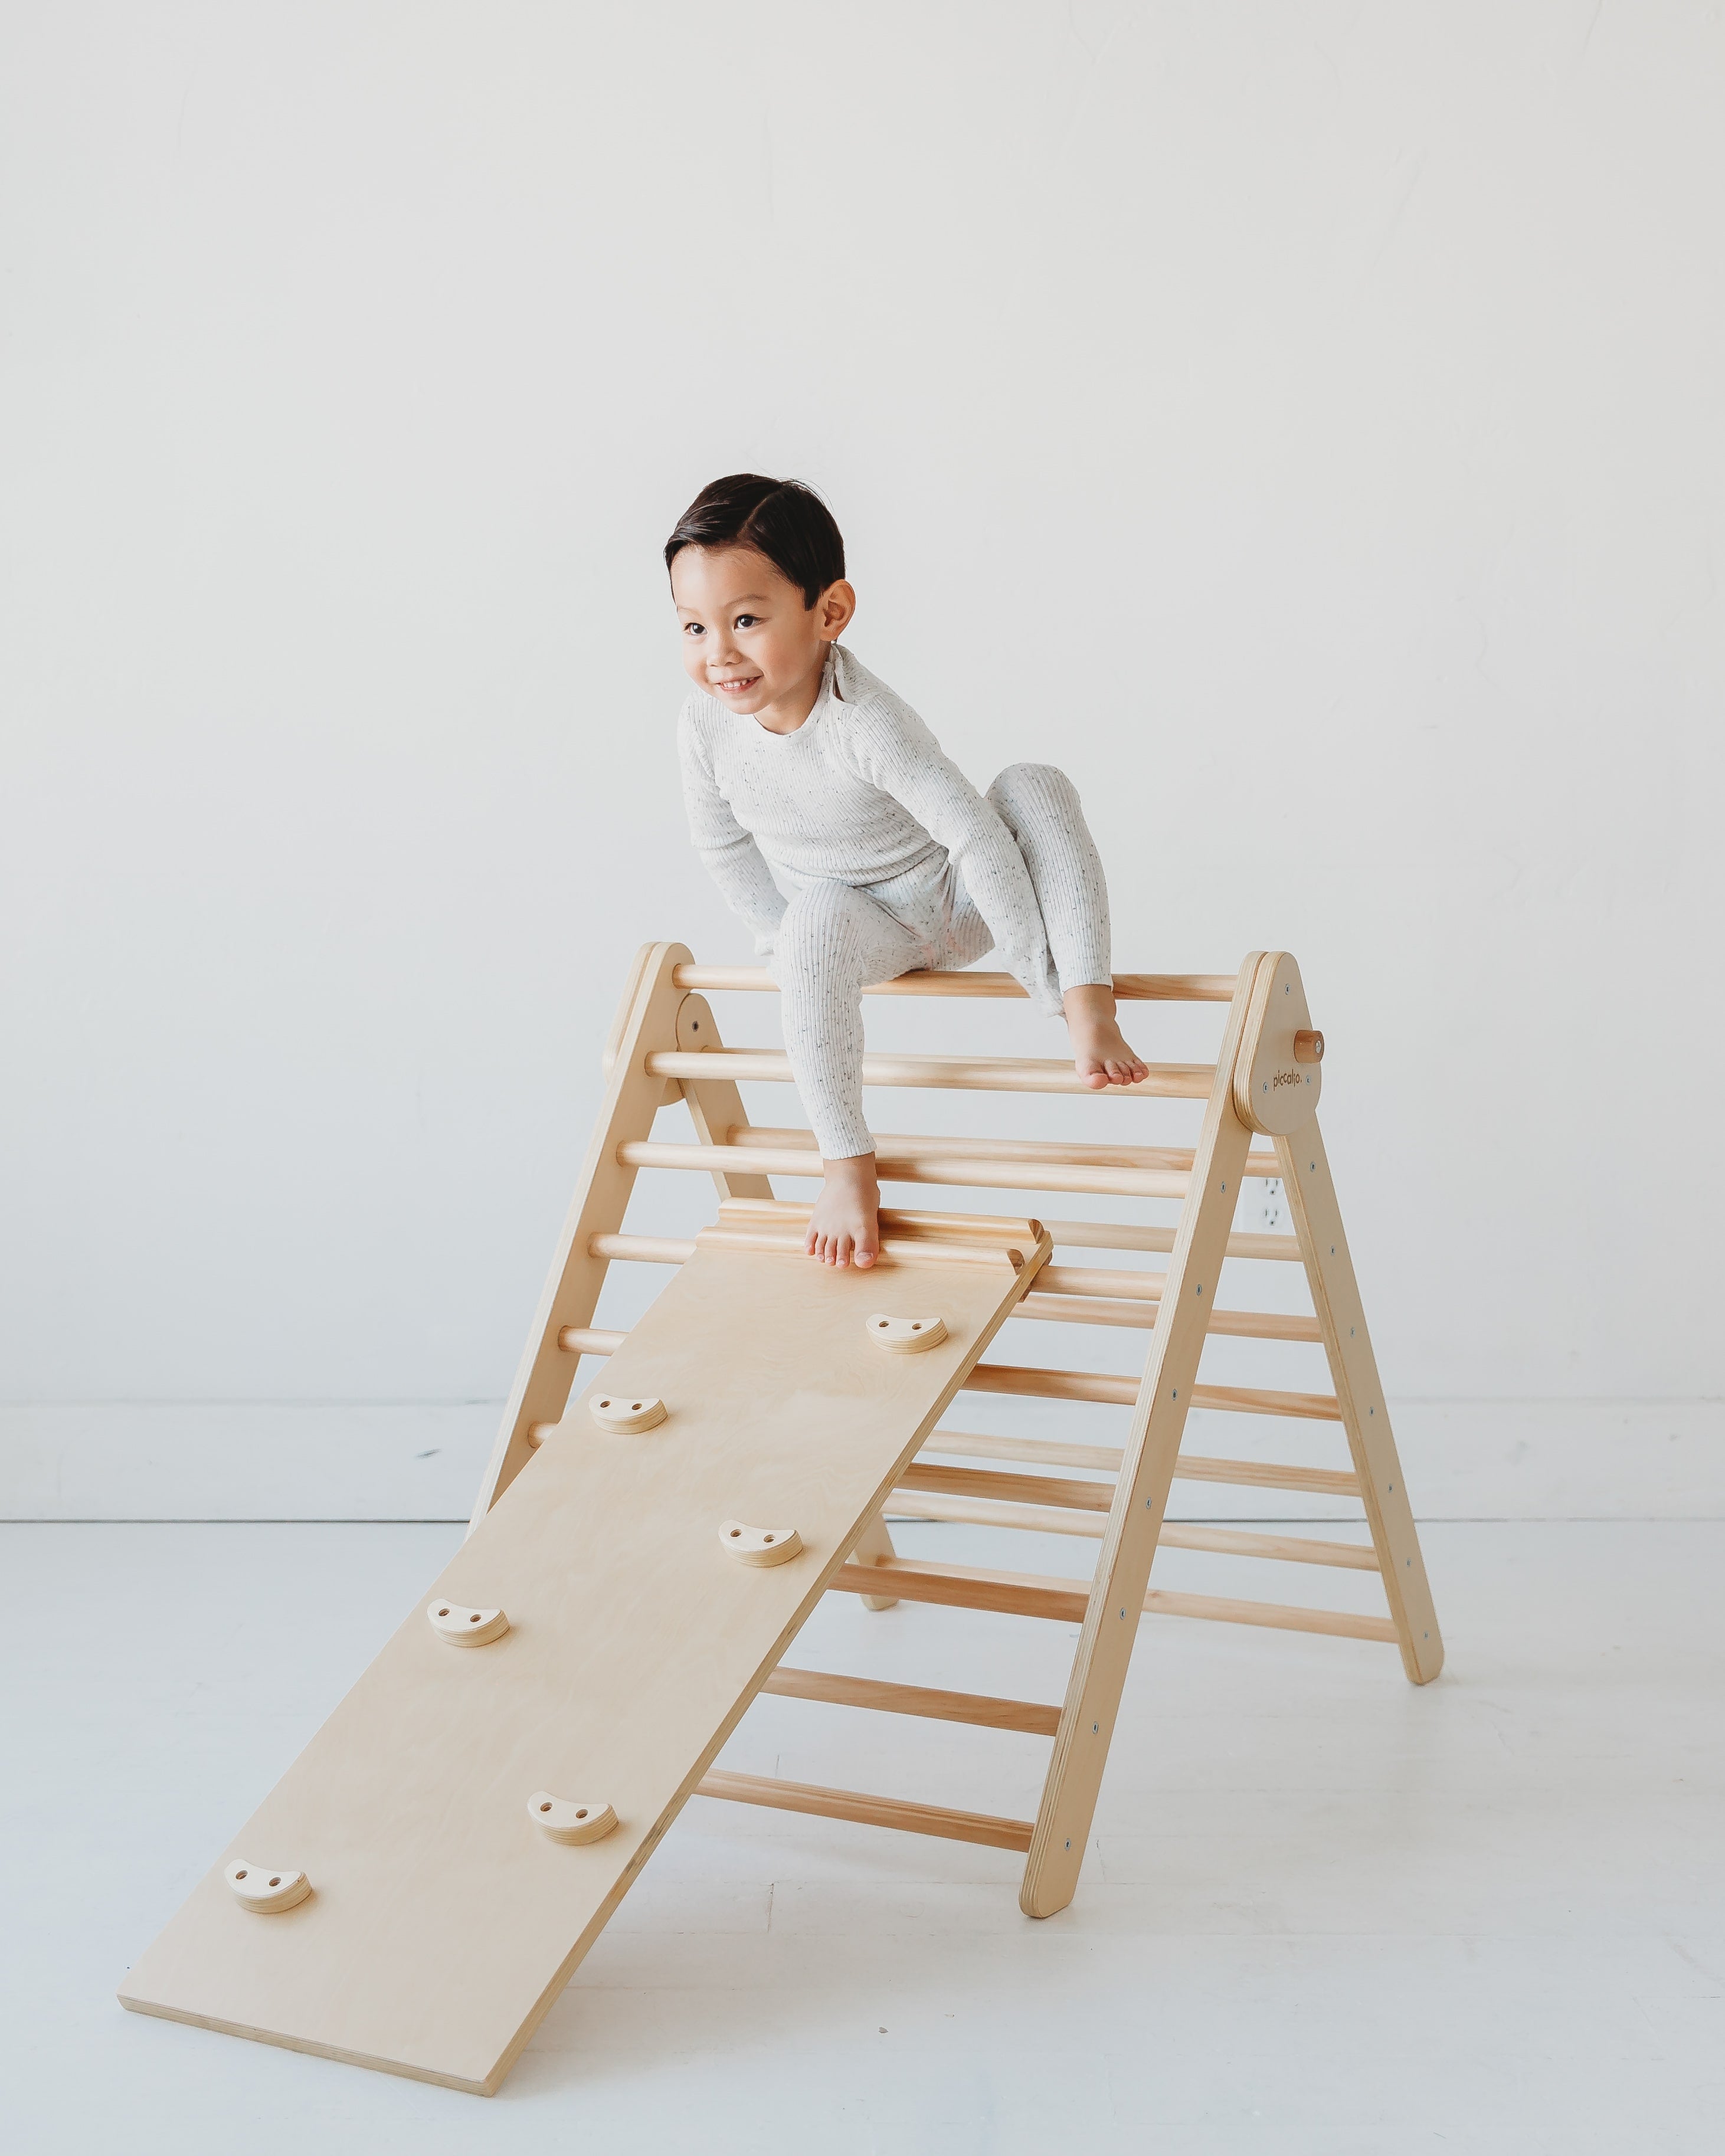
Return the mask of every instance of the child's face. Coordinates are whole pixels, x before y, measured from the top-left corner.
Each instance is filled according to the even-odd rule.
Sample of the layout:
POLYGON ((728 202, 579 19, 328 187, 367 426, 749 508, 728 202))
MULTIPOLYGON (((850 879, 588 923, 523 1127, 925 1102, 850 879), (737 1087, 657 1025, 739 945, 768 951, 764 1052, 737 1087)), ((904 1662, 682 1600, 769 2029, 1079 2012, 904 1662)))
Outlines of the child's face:
POLYGON ((855 611, 855 598, 848 583, 835 583, 807 608, 801 590, 752 547, 703 548, 689 545, 678 552, 671 566, 671 586, 680 621, 685 668, 692 681, 736 713, 799 723, 811 708, 826 651, 855 611))

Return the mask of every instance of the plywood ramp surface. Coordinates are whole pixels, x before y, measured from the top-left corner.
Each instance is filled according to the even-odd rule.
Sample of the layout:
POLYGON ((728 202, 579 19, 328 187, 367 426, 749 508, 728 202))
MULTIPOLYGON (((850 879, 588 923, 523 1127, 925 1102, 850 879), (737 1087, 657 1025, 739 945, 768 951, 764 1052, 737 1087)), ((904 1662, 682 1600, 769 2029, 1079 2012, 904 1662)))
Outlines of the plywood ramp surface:
POLYGON ((978 1263, 974 1245, 863 1274, 826 1269, 788 1250, 706 1239, 501 1498, 134 1969, 120 1995, 126 2006, 478 2092, 493 2092, 1049 1250, 1034 1224, 994 1222, 1024 1262, 978 1263), (239 1857, 305 1871, 314 1891, 297 1909, 265 1917, 239 1906, 223 1868, 239 1857), (616 1809, 619 1825, 600 1842, 560 1846, 533 1828, 526 1801, 537 1789, 616 1809), (491 1645, 457 1652, 433 1634, 424 1606, 430 1598, 507 1611, 511 1630, 491 1645), (732 1563, 717 1537, 726 1519, 797 1527, 803 1553, 770 1569, 732 1563), (883 1354, 868 1341, 865 1320, 874 1312, 943 1317, 948 1337, 924 1354, 883 1354), (663 1398, 668 1419, 641 1435, 608 1435, 591 1421, 587 1399, 634 1392, 663 1398))

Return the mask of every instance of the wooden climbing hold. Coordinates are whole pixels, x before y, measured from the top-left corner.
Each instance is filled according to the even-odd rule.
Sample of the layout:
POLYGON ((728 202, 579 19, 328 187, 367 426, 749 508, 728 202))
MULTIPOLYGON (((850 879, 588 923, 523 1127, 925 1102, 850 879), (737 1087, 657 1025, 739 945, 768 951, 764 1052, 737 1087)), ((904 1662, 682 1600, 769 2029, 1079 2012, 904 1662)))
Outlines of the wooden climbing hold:
POLYGON ((302 1871, 257 1866, 239 1859, 227 1866, 224 1876, 233 1895, 242 1906, 257 1913, 277 1913, 296 1907, 311 1894, 311 1881, 302 1871))
POLYGON ((615 1434, 634 1434, 653 1428, 665 1419, 668 1411, 660 1398, 607 1393, 593 1396, 588 1403, 593 1418, 603 1428, 615 1434))
POLYGON ((875 1312, 866 1321, 869 1337, 879 1347, 891 1353, 923 1353, 947 1338, 947 1328, 941 1317, 899 1317, 875 1312))
POLYGON ((427 1617, 435 1635, 452 1645, 470 1647, 489 1645, 510 1630, 510 1621, 502 1609, 473 1609, 439 1599, 427 1605, 427 1617))
POLYGON ((774 1566, 789 1560, 801 1552, 803 1547, 796 1527, 757 1528, 731 1519, 721 1524, 719 1537, 722 1548, 738 1562, 755 1567, 774 1566))
POLYGON ((538 1790, 528 1799, 527 1812, 533 1823, 552 1840, 568 1845, 595 1842, 608 1835, 619 1824, 612 1804, 561 1799, 545 1790, 538 1790))

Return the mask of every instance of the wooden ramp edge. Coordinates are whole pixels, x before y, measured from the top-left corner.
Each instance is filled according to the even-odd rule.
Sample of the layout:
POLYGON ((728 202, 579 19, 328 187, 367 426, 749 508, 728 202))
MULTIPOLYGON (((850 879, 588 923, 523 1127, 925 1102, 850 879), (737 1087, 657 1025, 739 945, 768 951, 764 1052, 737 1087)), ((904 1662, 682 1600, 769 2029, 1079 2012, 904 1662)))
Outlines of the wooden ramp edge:
POLYGON ((131 1973, 119 1995, 126 2007, 487 2095, 495 2089, 1050 1251, 1036 1222, 943 1217, 920 1231, 911 1214, 898 1260, 865 1274, 816 1266, 767 1206, 731 1204, 602 1373, 578 1397, 321 1729, 131 1973), (243 1906, 225 1874, 238 1863, 305 1873, 311 1891, 299 1905, 270 1915, 243 1906), (446 1605, 455 1613, 504 1611, 508 1630, 477 1648, 449 1644, 429 1614, 446 1605), (788 1562, 742 1563, 721 1533, 726 1522, 800 1538, 788 1562), (618 1818, 604 1838, 572 1845, 550 1840, 528 1809, 540 1792, 557 1805, 553 1821, 618 1818), (667 1410, 655 1427, 608 1430, 594 1417, 601 1400, 612 1418, 657 1399, 667 1410), (946 1337, 924 1350, 912 1328, 937 1317, 946 1337))

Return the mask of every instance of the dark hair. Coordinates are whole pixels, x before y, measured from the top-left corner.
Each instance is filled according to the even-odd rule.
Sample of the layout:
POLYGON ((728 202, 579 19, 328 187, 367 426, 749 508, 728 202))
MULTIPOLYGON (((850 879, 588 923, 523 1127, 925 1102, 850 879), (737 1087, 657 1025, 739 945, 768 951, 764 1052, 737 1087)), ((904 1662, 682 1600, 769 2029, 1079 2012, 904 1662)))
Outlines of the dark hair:
POLYGON ((787 580, 800 588, 807 607, 813 608, 822 592, 846 574, 843 538, 829 511, 814 490, 794 480, 778 480, 752 474, 734 474, 706 485, 682 515, 664 549, 667 570, 683 547, 748 547, 762 554, 787 580))

